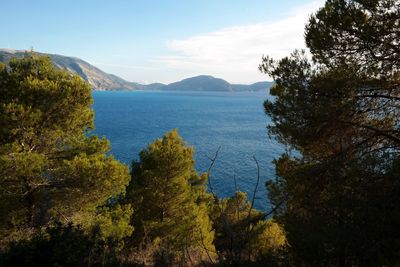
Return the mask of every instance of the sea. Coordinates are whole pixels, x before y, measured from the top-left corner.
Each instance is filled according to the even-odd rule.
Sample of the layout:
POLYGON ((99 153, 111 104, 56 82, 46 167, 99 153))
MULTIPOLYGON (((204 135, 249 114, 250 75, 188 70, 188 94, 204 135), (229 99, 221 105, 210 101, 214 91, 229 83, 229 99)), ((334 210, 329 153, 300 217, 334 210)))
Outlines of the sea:
POLYGON ((259 184, 256 191, 255 208, 265 211, 270 209, 265 182, 271 179, 275 179, 275 172, 273 160, 285 152, 285 147, 269 136, 266 128, 271 122, 269 117, 264 114, 263 101, 269 97, 266 92, 245 92, 241 93, 223 92, 186 92, 144 91, 93 91, 95 118, 95 134, 106 137, 111 143, 111 153, 117 159, 129 165, 133 160, 137 160, 140 151, 172 129, 176 129, 189 146, 193 146, 195 150, 195 167, 199 173, 206 172, 211 164, 210 158, 214 158, 215 154, 219 148, 218 155, 212 168, 210 180, 213 191, 221 198, 231 196, 238 190, 247 192, 250 200, 255 190, 258 172, 254 156, 259 164, 259 184))

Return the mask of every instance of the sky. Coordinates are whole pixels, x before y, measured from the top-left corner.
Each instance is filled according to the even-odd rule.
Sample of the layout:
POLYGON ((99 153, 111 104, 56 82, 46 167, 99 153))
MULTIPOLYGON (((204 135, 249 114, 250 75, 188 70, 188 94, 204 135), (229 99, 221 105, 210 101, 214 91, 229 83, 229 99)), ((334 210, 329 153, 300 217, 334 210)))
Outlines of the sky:
POLYGON ((106 72, 114 74, 129 81, 144 83, 160 82, 168 83, 199 75, 210 75, 224 79, 229 82, 247 84, 271 79, 257 70, 263 55, 268 55, 278 59, 289 54, 295 49, 305 48, 304 39, 304 27, 309 16, 324 4, 323 0, 184 0, 49 0, 0 0, 3 25, 0 37, 0 48, 27 50, 78 57, 92 64, 106 72))

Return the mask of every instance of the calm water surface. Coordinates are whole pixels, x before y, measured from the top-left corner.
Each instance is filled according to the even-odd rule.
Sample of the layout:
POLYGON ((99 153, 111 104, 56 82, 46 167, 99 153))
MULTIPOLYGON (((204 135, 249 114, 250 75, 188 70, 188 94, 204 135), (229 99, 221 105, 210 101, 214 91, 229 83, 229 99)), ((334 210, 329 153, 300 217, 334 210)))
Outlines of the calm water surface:
POLYGON ((261 179, 255 206, 260 209, 269 209, 265 187, 265 180, 274 178, 274 167, 271 161, 285 151, 284 147, 275 141, 268 138, 266 126, 271 121, 264 115, 262 103, 266 97, 266 93, 177 92, 145 92, 141 91, 129 92, 107 91, 93 91, 95 116, 96 133, 109 139, 112 147, 111 152, 116 158, 128 164, 134 159, 138 159, 138 153, 155 139, 160 137, 169 130, 177 128, 181 136, 191 145, 195 148, 196 169, 200 172, 206 172, 210 162, 206 155, 213 156, 216 150, 221 147, 211 178, 213 188, 221 198, 234 194, 235 188, 233 176, 236 176, 238 189, 247 192, 251 196, 256 182, 257 170, 253 157, 257 158, 260 164, 261 179))

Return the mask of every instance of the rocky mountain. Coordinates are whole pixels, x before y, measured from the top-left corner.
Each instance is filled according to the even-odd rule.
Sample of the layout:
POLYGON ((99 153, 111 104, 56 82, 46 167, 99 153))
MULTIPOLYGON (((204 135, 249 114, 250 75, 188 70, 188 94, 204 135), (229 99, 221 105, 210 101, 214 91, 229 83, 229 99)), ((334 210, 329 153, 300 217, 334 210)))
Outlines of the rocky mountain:
MULTIPOLYGON (((60 68, 65 69, 80 76, 84 79, 87 80, 94 90, 132 90, 143 89, 143 85, 137 83, 129 82, 121 78, 111 74, 106 73, 103 71, 85 61, 78 58, 59 55, 53 54, 47 54, 36 52, 36 54, 49 56, 53 62, 56 67, 60 68)), ((0 49, 0 62, 7 63, 13 57, 21 57, 27 52, 20 50, 0 49)))
MULTIPOLYGON (((154 83, 146 85, 127 81, 115 75, 106 73, 98 68, 92 65, 87 62, 75 57, 69 57, 61 55, 35 52, 36 54, 48 56, 50 57, 56 67, 67 70, 80 76, 84 79, 89 82, 93 90, 152 90, 175 91, 217 91, 232 92, 259 91, 268 90, 271 86, 273 82, 258 82, 250 85, 238 84, 231 84, 222 79, 206 75, 197 76, 185 79, 178 82, 171 83, 167 85, 160 83, 154 83)), ((0 61, 7 64, 12 57, 21 57, 27 52, 22 50, 0 49, 0 61)))

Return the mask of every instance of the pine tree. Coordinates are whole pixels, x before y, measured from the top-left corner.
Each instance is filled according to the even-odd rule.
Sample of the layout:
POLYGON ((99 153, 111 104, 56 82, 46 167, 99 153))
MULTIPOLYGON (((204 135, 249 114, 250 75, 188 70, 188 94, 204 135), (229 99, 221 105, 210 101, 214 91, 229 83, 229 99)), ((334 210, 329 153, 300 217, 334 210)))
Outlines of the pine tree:
POLYGON ((307 265, 348 266, 377 266, 398 264, 400 232, 397 226, 400 222, 400 186, 399 181, 400 153, 400 86, 399 73, 400 59, 398 47, 400 10, 398 1, 384 0, 328 0, 316 14, 312 15, 306 28, 305 38, 314 60, 309 60, 305 52, 296 51, 291 56, 275 61, 266 57, 259 68, 274 78, 276 83, 270 92, 276 99, 265 102, 265 111, 274 121, 268 130, 282 142, 298 152, 284 155, 275 162, 278 179, 268 184, 270 198, 276 209, 275 217, 280 224, 284 225, 290 247, 297 261, 307 265))
POLYGON ((238 191, 231 197, 222 199, 218 205, 213 220, 216 233, 215 245, 220 255, 220 259, 224 259, 224 263, 228 265, 239 266, 249 264, 261 257, 265 256, 285 247, 286 243, 286 239, 282 229, 278 224, 271 220, 265 220, 265 214, 262 212, 253 208, 248 200, 245 192, 238 191))
POLYGON ((132 163, 132 179, 127 191, 127 202, 132 203, 134 207, 133 225, 135 229, 133 243, 144 249, 154 249, 153 255, 159 264, 166 264, 176 261, 197 262, 201 260, 211 261, 215 256, 212 243, 214 235, 207 211, 207 196, 205 189, 206 175, 199 176, 195 170, 193 156, 193 148, 187 146, 182 140, 177 131, 173 130, 151 144, 144 150, 140 152, 140 160, 132 163))
POLYGON ((91 91, 89 84, 76 75, 55 68, 49 58, 39 57, 32 53, 27 53, 23 58, 11 60, 8 66, 0 65, 0 197, 0 238, 2 246, 10 240, 29 238, 30 234, 36 232, 53 221, 68 222, 84 224, 94 216, 98 206, 106 203, 106 201, 122 193, 129 180, 128 168, 106 154, 109 149, 109 142, 89 133, 94 128, 91 91))

